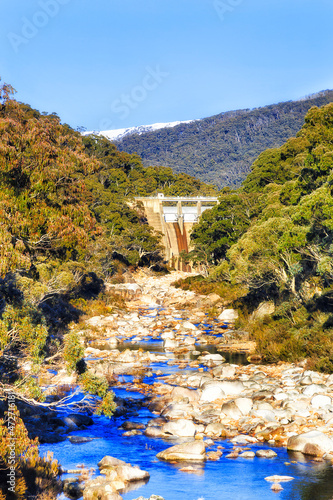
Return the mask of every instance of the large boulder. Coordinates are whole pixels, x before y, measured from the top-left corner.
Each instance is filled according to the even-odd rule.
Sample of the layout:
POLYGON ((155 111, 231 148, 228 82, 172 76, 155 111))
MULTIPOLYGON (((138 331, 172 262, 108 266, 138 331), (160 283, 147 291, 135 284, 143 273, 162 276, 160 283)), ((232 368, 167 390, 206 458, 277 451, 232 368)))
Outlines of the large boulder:
POLYGON ((236 420, 237 420, 243 416, 242 412, 240 410, 236 404, 235 401, 228 401, 222 405, 222 410, 221 408, 222 414, 223 414, 229 418, 236 420))
POLYGON ((253 402, 251 398, 244 397, 240 397, 235 399, 235 403, 242 414, 243 416, 247 416, 250 412, 252 408, 253 404, 253 402))
POLYGON ((172 389, 170 396, 173 402, 180 401, 184 399, 186 399, 190 402, 195 402, 199 400, 200 398, 198 391, 189 389, 185 387, 177 386, 172 389))
POLYGON ((119 478, 126 483, 126 482, 139 481, 148 479, 150 476, 148 472, 140 469, 140 468, 136 466, 132 466, 128 464, 124 464, 126 465, 120 465, 116 467, 116 471, 119 478))
POLYGON ((203 390, 201 396, 200 401, 203 402, 211 402, 224 397, 225 395, 224 391, 223 391, 219 382, 214 383, 214 382, 206 385, 203 390))
POLYGON ((204 461, 206 458, 205 445, 203 441, 196 440, 173 446, 157 454, 157 458, 159 458, 168 461, 204 461))
POLYGON ((288 439, 287 445, 287 449, 291 451, 296 451, 308 455, 322 457, 325 453, 329 453, 333 451, 333 441, 327 436, 321 432, 316 430, 314 430, 305 433, 293 436, 288 439))
POLYGON ((122 500, 122 498, 117 492, 110 481, 104 477, 100 476, 92 480, 90 480, 85 483, 85 487, 83 493, 83 500, 122 500))
POLYGON ((234 309, 226 309, 218 316, 218 320, 221 321, 223 321, 227 323, 230 322, 235 322, 236 319, 238 319, 238 312, 234 309))
POLYGON ((167 434, 175 436, 184 437, 194 437, 196 431, 196 427, 194 423, 190 420, 184 419, 177 420, 168 422, 162 426, 162 430, 164 434, 167 434))
POLYGON ((239 395, 245 390, 245 386, 244 385, 241 381, 237 380, 225 380, 218 383, 221 389, 226 396, 231 395, 239 395))

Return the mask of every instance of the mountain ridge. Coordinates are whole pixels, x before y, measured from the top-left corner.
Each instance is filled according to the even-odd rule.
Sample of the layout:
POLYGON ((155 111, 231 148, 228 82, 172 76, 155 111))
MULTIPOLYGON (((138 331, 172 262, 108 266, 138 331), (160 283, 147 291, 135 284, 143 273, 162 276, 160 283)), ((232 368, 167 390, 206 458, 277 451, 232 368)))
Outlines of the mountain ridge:
POLYGON ((161 128, 157 130, 131 134, 114 141, 120 150, 130 153, 136 153, 140 155, 145 166, 161 165, 172 168, 176 173, 186 173, 206 182, 215 184, 221 188, 225 186, 238 187, 249 173, 252 163, 263 150, 279 147, 289 138, 295 136, 302 126, 307 112, 312 106, 320 106, 333 102, 333 90, 323 90, 297 100, 288 101, 257 108, 226 111, 210 117, 177 124, 169 128, 161 128))

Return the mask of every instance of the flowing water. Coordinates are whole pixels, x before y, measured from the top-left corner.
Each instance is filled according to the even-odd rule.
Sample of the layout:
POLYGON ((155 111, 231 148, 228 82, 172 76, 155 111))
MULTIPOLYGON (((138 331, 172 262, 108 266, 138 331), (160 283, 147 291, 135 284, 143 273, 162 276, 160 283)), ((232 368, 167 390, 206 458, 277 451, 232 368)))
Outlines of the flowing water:
MULTIPOLYGON (((122 494, 123 500, 133 500, 140 496, 148 498, 153 494, 161 495, 165 500, 248 500, 269 499, 292 500, 331 500, 333 496, 333 469, 329 462, 316 462, 306 458, 301 454, 290 454, 283 448, 270 448, 276 451, 277 457, 271 459, 259 458, 247 459, 243 458, 231 459, 225 457, 233 446, 228 440, 217 440, 208 450, 215 450, 222 445, 224 454, 218 461, 207 461, 203 464, 191 464, 196 470, 192 473, 181 471, 185 463, 167 463, 156 458, 156 454, 170 446, 185 441, 180 439, 149 438, 143 435, 128 437, 122 436, 123 430, 117 428, 126 420, 147 424, 150 419, 156 417, 142 404, 146 396, 136 392, 131 392, 121 387, 113 389, 117 397, 131 399, 132 414, 116 418, 94 417, 94 424, 85 430, 73 432, 74 435, 94 438, 89 442, 74 445, 68 440, 54 444, 45 444, 40 446, 41 453, 51 450, 64 469, 76 469, 79 464, 83 464, 87 467, 97 469, 97 463, 106 455, 110 455, 140 467, 150 473, 150 480, 146 483, 133 485, 135 489, 122 494), (284 490, 275 494, 270 488, 271 484, 263 478, 274 474, 293 476, 293 481, 282 483, 284 490)), ((158 352, 163 351, 161 340, 149 338, 136 344, 130 343, 123 348, 142 349, 158 352)), ((159 370, 166 375, 181 371, 178 366, 165 363, 154 363, 149 367, 154 371, 159 370)), ((244 355, 232 358, 230 354, 228 361, 239 363, 246 362, 244 355)), ((210 350, 214 353, 214 346, 196 345, 197 351, 210 350)), ((263 449, 267 446, 261 443, 248 446, 254 451, 259 448, 263 449)), ((133 379, 126 375, 122 379, 125 387, 133 379)), ((155 376, 145 378, 143 382, 154 382, 155 376)))

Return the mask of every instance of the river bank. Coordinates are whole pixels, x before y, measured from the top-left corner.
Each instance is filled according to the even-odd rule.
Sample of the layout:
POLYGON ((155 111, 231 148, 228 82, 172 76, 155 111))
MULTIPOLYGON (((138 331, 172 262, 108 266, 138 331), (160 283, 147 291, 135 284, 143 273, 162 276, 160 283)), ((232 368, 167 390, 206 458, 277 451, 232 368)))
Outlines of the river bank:
MULTIPOLYGON (((303 364, 260 365, 246 362, 254 346, 243 338, 241 354, 226 352, 226 346, 240 340, 233 335, 232 324, 207 316, 207 310, 219 311, 222 307, 217 296, 199 296, 194 293, 174 288, 170 284, 186 273, 175 273, 162 277, 154 277, 141 272, 134 276, 133 282, 113 287, 126 298, 127 312, 88 318, 81 333, 87 365, 93 373, 107 377, 117 397, 118 410, 111 421, 93 416, 87 429, 65 429, 66 436, 82 436, 91 440, 72 442, 68 439, 58 443, 42 445, 42 450, 51 449, 65 469, 72 469, 82 462, 86 468, 95 467, 106 454, 150 471, 150 481, 139 493, 148 496, 155 492, 167 499, 227 498, 232 494, 236 498, 254 498, 265 491, 265 499, 274 494, 264 477, 275 475, 296 477, 283 485, 282 498, 305 498, 301 492, 303 486, 310 487, 319 482, 325 490, 318 499, 332 498, 331 462, 333 449, 333 377, 306 370, 303 364), (228 473, 233 482, 223 481, 223 491, 215 495, 213 490, 220 487, 221 474, 228 473), (246 496, 242 496, 250 477, 254 482, 246 496), (168 450, 174 445, 182 445, 179 450, 168 450), (292 492, 293 496, 283 496, 284 492, 292 492), (175 482, 172 486, 164 483, 175 482)), ((69 376, 59 367, 55 374, 48 373, 48 385, 75 385, 75 379, 69 376)), ((136 495, 120 487, 119 492, 125 500, 135 499, 136 495)))

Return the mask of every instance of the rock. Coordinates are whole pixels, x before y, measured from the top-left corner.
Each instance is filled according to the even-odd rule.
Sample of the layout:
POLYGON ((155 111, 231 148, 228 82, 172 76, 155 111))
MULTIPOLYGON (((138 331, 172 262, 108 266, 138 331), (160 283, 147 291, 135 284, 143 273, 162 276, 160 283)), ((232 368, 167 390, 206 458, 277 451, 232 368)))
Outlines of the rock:
POLYGON ((194 330, 192 331, 197 330, 199 329, 192 323, 188 321, 184 321, 185 322, 182 322, 181 326, 183 329, 194 330))
POLYGON ((89 416, 77 413, 73 414, 71 414, 66 417, 71 420, 78 428, 83 428, 83 429, 93 424, 93 419, 90 417, 89 416))
POLYGON ((219 382, 219 385, 222 390, 226 396, 231 395, 238 395, 242 393, 245 389, 244 385, 241 381, 237 380, 229 381, 226 380, 224 381, 219 382))
POLYGON ((274 314, 275 308, 274 302, 270 301, 266 302, 264 302, 260 303, 257 309, 252 313, 250 317, 250 321, 254 321, 260 319, 268 315, 274 314))
POLYGON ((198 391, 179 386, 177 386, 172 389, 170 396, 171 397, 173 401, 177 402, 183 399, 188 399, 189 402, 195 402, 199 400, 200 398, 198 391))
POLYGON ((234 401, 243 416, 245 416, 249 414, 252 408, 253 404, 253 402, 251 398, 241 397, 240 398, 236 398, 234 401))
POLYGON ((234 322, 237 318, 238 320, 238 313, 236 310, 232 309, 226 309, 218 316, 218 320, 220 321, 229 322, 234 322))
POLYGON ((164 340, 163 344, 163 348, 165 349, 172 350, 177 348, 179 344, 178 343, 176 340, 169 338, 168 338, 164 340))
POLYGON ((274 482, 271 487, 271 490, 274 491, 282 491, 283 489, 283 487, 278 483, 276 483, 274 482))
POLYGON ((287 449, 291 451, 298 451, 304 454, 308 455, 322 457, 325 453, 329 453, 333 451, 333 441, 327 436, 321 432, 316 430, 314 430, 305 433, 290 437, 287 443, 287 449))
POLYGON ((226 395, 225 394, 221 387, 220 383, 216 383, 212 382, 203 389, 200 400, 202 402, 211 402, 222 398, 226 395))
POLYGON ((316 395, 311 399, 311 406, 316 409, 323 408, 328 405, 332 405, 332 401, 331 397, 324 395, 318 395, 320 394, 316 395))
POLYGON ((63 491, 66 495, 68 497, 74 500, 78 499, 83 496, 84 486, 79 481, 77 478, 68 478, 63 481, 63 491))
POLYGON ((120 496, 107 478, 100 476, 92 480, 86 481, 85 486, 83 493, 83 500, 122 500, 122 497, 120 496))
POLYGON ((138 481, 147 479, 151 476, 150 475, 147 471, 142 470, 138 467, 126 464, 124 465, 119 465, 116 467, 116 471, 118 476, 122 481, 127 482, 138 481))
POLYGON ((323 393, 327 391, 327 387, 325 385, 321 384, 312 384, 307 386, 306 386, 304 390, 303 389, 303 394, 310 397, 314 395, 314 394, 323 393))
POLYGON ((93 440, 95 438, 91 437, 75 436, 69 436, 69 441, 74 444, 80 444, 89 442, 93 440))
POLYGON ((245 451, 238 456, 241 458, 253 458, 255 457, 255 453, 251 451, 245 451))
POLYGON ((211 362, 215 363, 216 364, 222 364, 225 360, 225 359, 222 355, 218 354, 205 354, 207 355, 200 356, 198 359, 198 361, 202 362, 204 364, 208 364, 211 362))
POLYGON ((205 431, 204 431, 206 436, 215 438, 220 437, 225 437, 226 435, 226 427, 222 423, 214 422, 216 423, 211 423, 206 426, 205 431))
POLYGON ((277 483, 282 482, 286 482, 290 481, 294 479, 294 477, 290 476, 274 475, 273 476, 269 476, 265 478, 266 481, 271 482, 277 483))
POLYGON ((194 440, 189 442, 173 446, 157 454, 156 457, 168 461, 202 461, 206 460, 205 445, 203 441, 194 440))
POLYGON ((138 422, 134 422, 126 421, 119 427, 119 429, 130 430, 144 429, 145 427, 145 425, 138 422))
POLYGON ((168 422, 162 426, 162 433, 182 437, 193 437, 196 431, 196 427, 194 423, 190 420, 184 419, 179 419, 179 420, 168 422))
POLYGON ((126 465, 126 462, 123 461, 111 456, 106 456, 98 463, 98 467, 101 469, 113 468, 120 465, 126 465))
POLYGON ((222 405, 221 412, 227 417, 232 419, 237 420, 243 416, 243 415, 238 407, 234 401, 228 401, 222 405))
POLYGON ((235 444, 241 444, 256 443, 259 441, 254 437, 243 434, 239 434, 241 435, 234 436, 231 440, 232 443, 235 444))
POLYGON ((257 457, 266 458, 273 458, 277 456, 277 453, 270 449, 261 449, 256 451, 256 455, 257 457))

